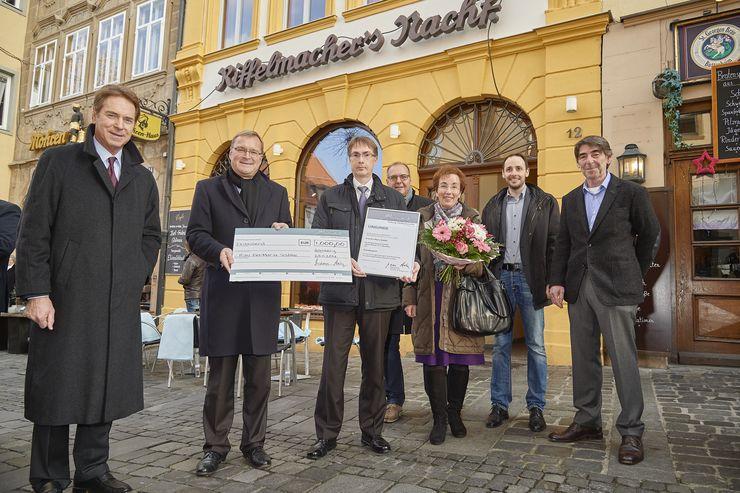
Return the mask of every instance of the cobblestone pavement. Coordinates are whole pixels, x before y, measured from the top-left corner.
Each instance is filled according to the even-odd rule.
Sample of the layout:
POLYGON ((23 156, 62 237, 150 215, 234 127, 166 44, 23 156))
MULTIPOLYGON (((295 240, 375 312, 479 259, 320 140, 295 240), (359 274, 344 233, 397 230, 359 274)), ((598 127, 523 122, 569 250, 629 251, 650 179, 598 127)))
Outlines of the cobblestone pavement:
MULTIPOLYGON (((442 446, 431 446, 427 441, 431 416, 421 380, 421 368, 409 358, 405 359, 407 399, 402 419, 386 427, 384 434, 394 451, 379 457, 361 446, 357 415, 360 368, 359 356, 351 359, 347 377, 345 422, 337 449, 321 461, 309 461, 304 456, 314 439, 313 415, 321 354, 311 355, 312 377, 283 388, 283 397, 277 398, 277 384, 272 389, 266 447, 273 464, 262 471, 252 468, 234 447, 224 466, 211 478, 199 478, 192 473, 201 454, 202 440, 201 412, 204 393, 201 379, 177 375, 170 390, 166 386, 166 365, 160 361, 154 373, 145 372, 145 410, 113 424, 110 465, 115 474, 142 492, 242 492, 246 491, 323 492, 395 492, 564 491, 667 491, 671 492, 740 491, 740 373, 737 369, 677 366, 666 370, 641 370, 645 398, 646 460, 637 466, 623 466, 616 461, 619 436, 612 424, 619 407, 610 369, 605 369, 603 400, 605 436, 603 440, 557 445, 546 440, 547 432, 567 426, 572 416, 570 368, 550 367, 546 433, 531 434, 527 427, 528 414, 522 401, 526 390, 526 359, 519 357, 512 363, 515 400, 509 410, 511 419, 497 429, 487 429, 483 424, 489 410, 490 366, 471 368, 471 380, 463 414, 469 431, 465 439, 449 436, 442 446)), ((0 491, 27 491, 31 425, 23 419, 23 385, 26 357, 0 352, 0 491)), ((242 422, 237 416, 231 435, 232 444, 239 443, 242 422)))

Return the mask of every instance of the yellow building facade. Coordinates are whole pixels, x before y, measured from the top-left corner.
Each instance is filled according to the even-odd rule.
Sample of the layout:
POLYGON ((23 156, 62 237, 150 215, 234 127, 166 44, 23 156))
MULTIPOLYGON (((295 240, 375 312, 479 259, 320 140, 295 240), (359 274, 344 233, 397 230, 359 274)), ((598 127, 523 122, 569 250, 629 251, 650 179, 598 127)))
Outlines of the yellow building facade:
MULTIPOLYGON (((189 210, 196 182, 210 176, 236 132, 250 128, 263 135, 271 178, 287 188, 294 214, 298 215, 297 197, 306 150, 319 135, 331 126, 345 122, 361 124, 375 135, 382 149, 384 166, 398 160, 411 164, 413 185, 420 186, 420 150, 436 121, 450 109, 465 102, 503 101, 524 112, 536 135, 536 180, 539 186, 559 199, 583 180, 573 158, 573 145, 579 137, 602 132, 601 62, 602 39, 610 20, 600 1, 534 0, 503 4, 489 45, 486 28, 467 28, 432 39, 424 39, 395 48, 389 41, 398 34, 388 35, 380 53, 365 53, 346 63, 314 68, 279 79, 256 82, 252 88, 217 90, 216 68, 258 57, 265 62, 278 49, 286 56, 319 46, 328 34, 393 29, 394 20, 418 10, 423 20, 458 9, 465 2, 390 0, 369 3, 360 0, 326 1, 324 16, 289 28, 290 3, 279 0, 253 1, 252 39, 224 48, 221 40, 226 22, 223 2, 189 0, 185 16, 183 44, 174 63, 179 86, 178 113, 173 119, 177 128, 171 210, 189 210), (566 98, 576 96, 578 111, 566 111, 566 98)), ((546 309, 546 344, 551 364, 570 364, 569 324, 566 311, 551 307, 546 309)), ((183 305, 182 290, 173 274, 166 278, 165 310, 183 305)), ((485 204, 495 190, 482 188, 478 204, 485 204)), ((289 306, 294 297, 285 283, 283 306, 289 306)), ((313 334, 322 335, 318 324, 313 334)))
POLYGON ((0 0, 0 25, 4 26, 0 33, 0 45, 3 49, 0 53, 0 199, 8 200, 10 196, 11 170, 9 166, 13 159, 13 154, 16 142, 17 133, 20 74, 22 70, 27 20, 27 0, 4 1, 0 0))

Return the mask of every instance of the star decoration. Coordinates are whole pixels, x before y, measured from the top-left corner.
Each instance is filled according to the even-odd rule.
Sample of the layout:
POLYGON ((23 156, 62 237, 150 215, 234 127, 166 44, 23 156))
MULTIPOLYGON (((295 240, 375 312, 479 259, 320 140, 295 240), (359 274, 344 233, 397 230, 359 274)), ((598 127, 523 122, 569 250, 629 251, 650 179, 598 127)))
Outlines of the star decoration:
POLYGON ((702 155, 692 161, 696 167, 696 175, 708 174, 715 175, 715 166, 720 159, 710 156, 706 150, 705 150, 702 155), (707 165, 703 164, 708 161, 707 165))

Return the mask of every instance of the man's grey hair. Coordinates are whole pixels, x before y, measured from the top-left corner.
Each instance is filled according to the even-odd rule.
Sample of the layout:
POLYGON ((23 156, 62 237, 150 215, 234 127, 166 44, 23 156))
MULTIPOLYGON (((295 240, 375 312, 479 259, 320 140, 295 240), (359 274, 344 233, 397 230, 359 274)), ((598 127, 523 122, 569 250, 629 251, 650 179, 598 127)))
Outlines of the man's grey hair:
POLYGON ((262 148, 262 152, 264 152, 264 143, 260 135, 256 131, 250 130, 244 130, 237 133, 231 140, 230 149, 233 148, 234 142, 238 139, 242 137, 252 137, 257 138, 260 142, 262 148))
POLYGON ((592 135, 583 138, 575 144, 574 149, 574 154, 577 161, 580 150, 580 146, 587 145, 598 149, 602 152, 608 157, 612 157, 612 151, 609 142, 604 138, 600 136, 592 135))

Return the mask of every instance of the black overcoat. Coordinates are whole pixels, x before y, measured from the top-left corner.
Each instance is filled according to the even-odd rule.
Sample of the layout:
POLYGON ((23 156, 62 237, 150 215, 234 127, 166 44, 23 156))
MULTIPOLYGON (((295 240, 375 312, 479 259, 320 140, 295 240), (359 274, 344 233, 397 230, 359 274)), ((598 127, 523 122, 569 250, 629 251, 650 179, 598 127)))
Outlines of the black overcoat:
POLYGON ((158 190, 152 173, 141 165, 143 158, 131 141, 123 147, 121 175, 117 188, 113 189, 105 167, 93 145, 94 125, 89 125, 85 142, 52 148, 44 152, 38 162, 24 206, 17 248, 17 293, 24 297, 48 293, 55 308, 55 321, 52 332, 32 324, 25 386, 25 417, 41 425, 95 424, 124 417, 143 409, 143 382, 141 356, 140 296, 143 285, 154 267, 160 246, 160 227, 158 190))
POLYGON ((548 284, 565 286, 565 301, 572 303, 577 301, 581 283, 587 270, 602 303, 609 306, 639 305, 644 299, 643 278, 652 262, 659 242, 660 226, 645 188, 633 182, 620 179, 612 175, 594 222, 593 229, 589 231, 582 184, 563 197, 560 224, 548 284))
POLYGON ((251 218, 235 187, 230 183, 225 175, 210 178, 197 183, 186 235, 190 249, 207 263, 203 286, 201 291, 199 344, 201 355, 218 357, 241 354, 264 355, 275 353, 277 347, 277 339, 281 302, 281 282, 229 282, 229 273, 220 265, 219 256, 224 247, 233 248, 235 228, 269 228, 275 221, 292 225, 287 192, 285 188, 260 173, 253 179, 262 180, 258 188, 259 198, 256 217, 251 218))
POLYGON ((15 248, 18 228, 21 212, 19 207, 12 203, 0 199, 0 311, 5 312, 7 309, 7 305, 10 289, 8 289, 7 268, 10 256, 15 248))

